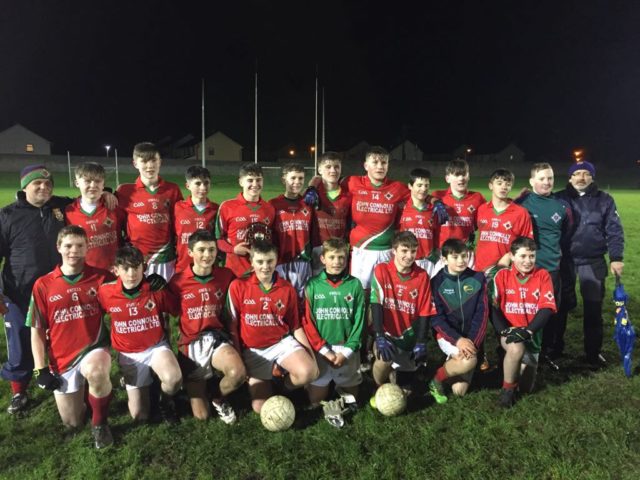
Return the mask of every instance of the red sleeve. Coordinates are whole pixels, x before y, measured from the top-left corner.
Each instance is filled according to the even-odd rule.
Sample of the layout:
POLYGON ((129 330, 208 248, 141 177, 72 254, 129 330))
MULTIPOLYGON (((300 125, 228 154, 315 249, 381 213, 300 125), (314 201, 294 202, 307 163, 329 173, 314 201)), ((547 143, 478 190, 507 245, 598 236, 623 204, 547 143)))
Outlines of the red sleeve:
POLYGON ((538 308, 543 309, 547 308, 552 310, 554 314, 557 312, 557 308, 554 293, 553 283, 549 274, 546 270, 541 269, 539 272, 541 278, 540 283, 541 284, 538 308))
POLYGON ((420 298, 420 303, 417 308, 418 316, 424 316, 426 317, 434 315, 437 313, 432 297, 429 279, 427 275, 425 275, 426 279, 425 286, 421 289, 420 298))
POLYGON ((287 310, 288 310, 286 314, 287 318, 287 322, 290 327, 290 331, 292 332, 296 330, 302 326, 300 321, 298 303, 297 295, 293 287, 289 287, 289 290, 287 304, 287 310))
POLYGON ((304 330, 307 337, 311 346, 315 351, 319 351, 325 344, 326 346, 326 342, 319 334, 314 321, 313 318, 309 297, 305 296, 305 313, 302 320, 304 330))

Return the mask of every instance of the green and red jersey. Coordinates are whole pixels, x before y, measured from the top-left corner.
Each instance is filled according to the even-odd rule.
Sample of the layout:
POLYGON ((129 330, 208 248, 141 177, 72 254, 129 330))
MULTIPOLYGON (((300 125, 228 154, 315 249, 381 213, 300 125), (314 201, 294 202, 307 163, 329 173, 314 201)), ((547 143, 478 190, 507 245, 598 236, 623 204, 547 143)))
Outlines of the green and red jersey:
POLYGON ((411 324, 420 317, 428 317, 436 313, 431 294, 430 281, 427 272, 413 263, 410 272, 403 274, 398 272, 392 259, 392 261, 376 265, 373 272, 370 303, 380 304, 383 309, 383 328, 385 333, 396 341, 403 350, 410 350, 417 340, 411 324))
POLYGON ((342 181, 341 186, 350 193, 352 198, 351 209, 351 218, 354 225, 350 232, 350 246, 372 250, 386 250, 390 249, 396 223, 400 212, 410 197, 409 189, 405 184, 387 179, 380 185, 373 184, 367 175, 363 176, 349 176, 342 181))
POLYGON ((533 226, 528 211, 522 207, 510 201, 509 205, 502 212, 496 212, 491 201, 479 206, 477 218, 478 233, 475 256, 475 264, 474 269, 478 271, 484 271, 498 262, 504 255, 510 251, 510 246, 515 239, 522 236, 524 237, 533 238, 533 226))
POLYGON ((268 201, 275 209, 275 218, 273 226, 274 243, 278 248, 278 264, 284 264, 298 259, 310 261, 311 257, 311 250, 312 226, 314 222, 315 210, 306 204, 302 198, 288 199, 283 194, 268 201))
POLYGON ((160 178, 156 189, 152 190, 146 187, 139 177, 134 184, 121 184, 116 192, 120 207, 126 212, 127 236, 130 242, 142 252, 147 263, 164 263, 175 259, 173 210, 175 204, 183 198, 180 188, 174 183, 165 181, 160 178))
POLYGON ((416 259, 422 259, 430 257, 438 247, 438 243, 439 225, 432 219, 433 211, 433 205, 428 203, 421 209, 415 206, 411 200, 410 200, 401 212, 400 220, 398 226, 398 231, 409 231, 413 233, 418 241, 418 249, 416 259))
POLYGON ((101 284, 112 279, 113 274, 86 264, 81 274, 72 280, 64 276, 59 265, 48 274, 37 279, 33 288, 29 309, 26 319, 26 326, 44 329, 47 334, 47 351, 51 370, 58 373, 63 373, 76 364, 82 357, 84 353, 98 346, 108 345, 108 334, 102 321, 102 313, 98 299, 98 289, 101 284))
POLYGON ((81 205, 81 198, 77 199, 65 208, 66 224, 71 225, 77 225, 84 229, 88 238, 88 248, 85 262, 90 265, 107 270, 113 266, 117 249, 121 246, 123 238, 123 231, 126 219, 126 213, 120 208, 108 210, 101 199, 95 210, 91 213, 84 211, 81 205))
POLYGON ((274 274, 274 283, 268 291, 264 288, 253 272, 249 277, 236 279, 230 283, 227 299, 227 309, 234 329, 239 328, 239 339, 243 348, 266 348, 278 343, 281 339, 297 330, 300 326, 297 295, 295 290, 290 283, 274 274))
POLYGON ((188 268, 191 263, 191 258, 188 254, 188 244, 189 238, 196 230, 203 229, 207 230, 213 233, 215 230, 215 221, 219 205, 208 200, 202 211, 194 205, 191 196, 185 200, 178 201, 174 207, 174 227, 176 239, 176 252, 177 256, 176 265, 176 273, 188 268))
POLYGON ((226 253, 225 266, 233 271, 234 275, 241 277, 247 274, 251 271, 249 256, 240 256, 233 253, 233 247, 245 241, 248 227, 253 223, 263 223, 272 229, 275 217, 275 210, 271 204, 261 199, 256 202, 248 202, 240 192, 237 197, 223 202, 219 208, 216 223, 216 236, 219 250, 226 253))
POLYGON ((166 338, 164 313, 170 313, 175 315, 177 311, 177 302, 166 287, 157 291, 153 291, 149 283, 143 279, 138 291, 130 295, 123 291, 122 281, 119 277, 116 281, 103 284, 98 291, 98 299, 103 310, 111 319, 111 344, 116 351, 126 353, 141 352, 157 344, 166 338))
POLYGON ((335 283, 328 279, 325 270, 319 274, 311 278, 305 287, 305 313, 303 319, 303 327, 312 348, 316 351, 323 353, 334 345, 340 345, 348 349, 345 356, 359 349, 361 345, 361 336, 365 320, 365 304, 364 291, 360 281, 347 273, 335 283))
POLYGON ((210 330, 227 330, 222 315, 225 303, 225 298, 231 282, 235 277, 229 269, 222 267, 214 267, 210 275, 203 277, 195 275, 191 268, 187 267, 173 276, 168 286, 169 290, 175 297, 179 305, 179 324, 180 336, 178 340, 178 346, 187 345, 197 339, 202 332, 210 330))
POLYGON ((327 192, 326 188, 323 183, 317 187, 319 199, 319 205, 316 211, 316 219, 317 229, 315 229, 314 246, 319 246, 326 240, 333 237, 347 240, 347 232, 350 219, 350 214, 352 198, 349 192, 344 188, 339 188, 338 192, 334 197, 333 192, 327 192))
POLYGON ((461 197, 456 196, 449 187, 447 190, 441 190, 433 192, 432 195, 443 202, 450 219, 444 224, 440 226, 439 245, 440 248, 447 239, 453 238, 467 242, 475 230, 477 222, 476 220, 479 207, 486 202, 484 196, 478 192, 469 191, 461 197))

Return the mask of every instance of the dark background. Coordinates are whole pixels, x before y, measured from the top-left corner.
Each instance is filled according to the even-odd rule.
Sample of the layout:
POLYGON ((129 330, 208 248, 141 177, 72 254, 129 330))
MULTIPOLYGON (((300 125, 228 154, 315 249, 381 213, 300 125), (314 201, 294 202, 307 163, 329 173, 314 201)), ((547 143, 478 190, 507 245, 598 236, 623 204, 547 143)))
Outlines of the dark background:
POLYGON ((417 142, 425 153, 445 153, 466 142, 479 153, 499 150, 514 140, 531 160, 543 156, 569 159, 572 149, 583 146, 596 163, 635 164, 640 148, 640 4, 632 1, 482 1, 396 2, 336 1, 139 2, 19 1, 0 0, 0 130, 19 122, 54 143, 54 151, 101 155, 107 142, 127 152, 135 142, 200 133, 201 77, 206 81, 207 133, 220 129, 249 149, 253 144, 253 93, 256 61, 259 74, 259 148, 277 148, 286 144, 309 145, 313 144, 315 71, 326 94, 327 148, 343 150, 362 140, 391 147, 405 138, 417 142))

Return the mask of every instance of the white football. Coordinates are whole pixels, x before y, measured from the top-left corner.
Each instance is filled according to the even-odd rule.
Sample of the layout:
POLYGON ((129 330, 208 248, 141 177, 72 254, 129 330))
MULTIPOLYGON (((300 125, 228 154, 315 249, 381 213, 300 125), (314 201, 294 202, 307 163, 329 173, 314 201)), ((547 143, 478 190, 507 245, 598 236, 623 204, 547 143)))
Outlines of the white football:
POLYGON ((291 427, 295 419, 295 409, 293 403, 285 396, 275 395, 266 400, 262 407, 260 414, 261 422, 266 429, 273 432, 284 431, 291 427))
POLYGON ((389 416, 395 416, 404 412, 406 408, 407 403, 405 395, 402 389, 397 384, 387 383, 380 386, 376 392, 375 397, 376 408, 382 415, 389 416))

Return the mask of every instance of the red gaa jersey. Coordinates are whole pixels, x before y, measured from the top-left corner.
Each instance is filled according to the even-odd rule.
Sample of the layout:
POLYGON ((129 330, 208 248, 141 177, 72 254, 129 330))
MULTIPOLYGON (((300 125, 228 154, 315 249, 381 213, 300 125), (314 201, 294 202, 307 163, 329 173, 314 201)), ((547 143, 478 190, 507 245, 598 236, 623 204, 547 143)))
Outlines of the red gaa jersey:
POLYGON ((141 352, 161 342, 165 337, 165 323, 163 313, 177 314, 177 308, 176 301, 166 288, 154 292, 147 281, 143 280, 139 290, 134 295, 129 295, 123 292, 122 280, 118 279, 113 282, 103 284, 98 291, 98 297, 101 306, 105 313, 111 317, 111 342, 114 349, 119 352, 128 353, 141 352))
POLYGON ((178 301, 180 312, 179 322, 180 336, 178 340, 178 346, 187 345, 197 339, 203 331, 214 330, 227 330, 221 317, 225 302, 225 298, 231 282, 235 277, 229 269, 222 267, 214 267, 211 275, 204 277, 199 277, 194 274, 191 268, 186 268, 172 277, 168 287, 170 291, 178 301))
POLYGON ((177 255, 176 268, 177 273, 189 267, 191 263, 191 258, 188 254, 188 242, 189 238, 196 230, 203 229, 207 230, 213 233, 215 229, 215 220, 218 209, 218 204, 207 200, 204 210, 200 211, 194 206, 191 196, 185 200, 179 201, 174 205, 174 227, 176 238, 176 251, 177 255))
POLYGON ((90 265, 107 270, 113 266, 117 249, 122 245, 122 234, 125 223, 125 212, 119 208, 108 210, 101 200, 92 214, 82 210, 80 197, 65 208, 65 215, 67 224, 81 226, 86 232, 88 239, 88 249, 85 262, 90 265))
POLYGON ((108 333, 102 322, 102 313, 98 300, 98 289, 103 282, 111 280, 113 276, 104 270, 85 265, 82 273, 74 281, 66 278, 58 266, 50 273, 37 279, 34 285, 29 309, 26 320, 26 326, 45 329, 47 334, 47 350, 50 368, 57 373, 63 373, 76 364, 88 350, 94 347, 108 345, 108 333))
POLYGON ((350 232, 350 246, 372 250, 387 250, 391 248, 391 243, 394 232, 394 228, 401 210, 410 197, 409 188, 403 183, 386 179, 381 185, 377 186, 372 183, 367 175, 363 176, 350 176, 345 178, 341 185, 352 195, 351 216, 354 226, 350 232))
POLYGON ((500 213, 495 211, 491 202, 487 202, 479 207, 477 216, 478 232, 475 256, 475 264, 474 269, 478 271, 484 271, 498 262, 508 252, 513 241, 520 236, 533 238, 533 228, 530 216, 527 210, 510 201, 508 207, 500 213))
POLYGON ((499 307, 510 325, 518 327, 527 327, 540 309, 550 308, 554 314, 557 310, 554 295, 554 290, 551 278, 547 271, 536 267, 530 274, 524 275, 520 273, 513 267, 505 268, 498 271, 493 281, 494 297, 494 304, 499 307))
POLYGON ((320 184, 317 189, 319 197, 319 206, 316 212, 317 233, 314 237, 314 246, 319 246, 325 241, 332 237, 339 238, 346 240, 347 228, 350 221, 351 195, 347 192, 345 188, 341 188, 338 196, 331 200, 327 194, 324 184, 320 184))
POLYGON ((173 220, 173 213, 174 205, 183 198, 180 188, 176 184, 160 179, 155 191, 148 190, 139 177, 134 184, 123 184, 119 186, 116 192, 120 207, 127 212, 127 235, 132 244, 142 251, 147 263, 160 264, 175 259, 173 220))
POLYGON ((436 191, 431 194, 441 200, 446 207, 449 219, 446 223, 440 226, 439 243, 440 248, 448 238, 455 238, 466 242, 475 230, 476 226, 477 211, 482 204, 487 203, 482 193, 469 191, 463 197, 458 197, 452 193, 451 188, 448 189, 436 191))
POLYGON ((274 236, 274 242, 278 247, 278 264, 284 264, 299 259, 310 261, 311 257, 311 231, 314 220, 314 209, 304 203, 303 198, 298 198, 294 200, 287 199, 283 194, 268 201, 273 207, 275 211, 275 219, 273 228, 274 236))
POLYGON ((275 274, 275 281, 270 290, 265 291, 254 273, 248 277, 235 280, 231 283, 227 299, 227 307, 234 329, 239 328, 239 334, 241 345, 245 348, 265 348, 274 345, 287 335, 291 334, 300 327, 297 295, 295 290, 290 283, 275 274))
POLYGON ((226 267, 231 269, 236 277, 241 277, 250 272, 251 268, 248 256, 240 256, 233 253, 233 247, 245 241, 247 230, 251 223, 264 223, 269 226, 273 226, 275 215, 275 211, 271 204, 261 199, 257 202, 246 202, 241 192, 236 198, 225 201, 220 205, 216 222, 216 237, 218 241, 218 248, 226 254, 226 267))
POLYGON ((418 249, 416 259, 423 259, 429 257, 438 244, 438 224, 432 220, 433 207, 430 203, 426 204, 424 209, 420 209, 415 206, 410 199, 401 213, 400 221, 398 227, 398 231, 410 231, 415 235, 418 241, 418 249))

